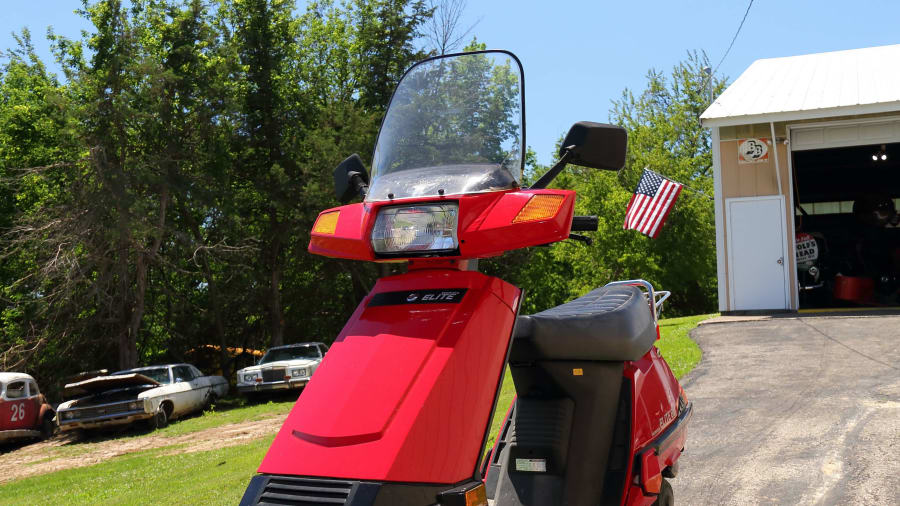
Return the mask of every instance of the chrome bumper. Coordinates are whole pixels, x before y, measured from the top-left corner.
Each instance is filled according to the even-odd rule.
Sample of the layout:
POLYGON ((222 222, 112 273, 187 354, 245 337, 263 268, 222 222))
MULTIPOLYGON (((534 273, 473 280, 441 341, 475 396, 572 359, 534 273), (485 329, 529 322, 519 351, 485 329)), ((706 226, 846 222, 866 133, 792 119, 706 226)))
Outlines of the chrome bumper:
POLYGON ((309 379, 308 377, 304 378, 292 379, 288 381, 262 382, 250 385, 244 384, 240 384, 236 387, 240 393, 248 393, 281 390, 298 389, 303 387, 308 383, 309 379))
POLYGON ((137 421, 149 419, 153 417, 154 413, 147 413, 142 410, 138 411, 134 411, 110 414, 85 418, 81 418, 63 419, 65 411, 58 412, 57 417, 61 431, 65 431, 79 429, 90 429, 131 424, 137 421))
POLYGON ((36 430, 24 429, 13 429, 11 430, 6 430, 0 431, 0 442, 2 442, 27 438, 37 438, 41 437, 41 432, 36 430))

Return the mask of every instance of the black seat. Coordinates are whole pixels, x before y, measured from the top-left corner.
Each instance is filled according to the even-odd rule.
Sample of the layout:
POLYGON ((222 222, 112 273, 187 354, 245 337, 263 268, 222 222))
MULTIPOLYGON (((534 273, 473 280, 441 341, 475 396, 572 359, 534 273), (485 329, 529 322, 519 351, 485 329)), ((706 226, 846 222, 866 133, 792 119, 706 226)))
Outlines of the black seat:
POLYGON ((634 286, 609 286, 596 289, 584 296, 559 306, 531 315, 520 315, 517 321, 511 360, 532 360, 536 359, 614 361, 637 360, 649 350, 657 336, 655 323, 649 309, 647 299, 641 290, 634 286), (523 346, 525 340, 532 346, 523 346))

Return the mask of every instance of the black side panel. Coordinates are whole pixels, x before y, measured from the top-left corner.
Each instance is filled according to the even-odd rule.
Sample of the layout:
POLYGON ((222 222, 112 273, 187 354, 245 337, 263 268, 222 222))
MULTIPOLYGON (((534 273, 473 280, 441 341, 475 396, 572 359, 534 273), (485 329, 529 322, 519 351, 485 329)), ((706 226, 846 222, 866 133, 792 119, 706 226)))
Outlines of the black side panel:
POLYGON ((379 491, 373 506, 429 506, 437 503, 439 493, 454 488, 454 485, 444 485, 412 484, 408 485, 396 483, 384 483, 379 491))
POLYGON ((519 397, 511 422, 509 441, 503 449, 498 463, 492 463, 487 482, 493 486, 493 474, 499 470, 493 495, 498 506, 538 506, 542 505, 593 506, 601 503, 610 455, 615 453, 613 444, 622 385, 623 362, 542 361, 540 362, 510 364, 519 397), (545 429, 535 430, 539 418, 544 420, 545 429), (536 455, 536 461, 528 461, 529 455, 536 455), (545 460, 546 469, 542 470, 541 458, 545 460))
POLYGON ((608 461, 608 469, 603 491, 603 504, 617 503, 625 487, 625 480, 627 479, 628 463, 630 456, 631 414, 631 383, 624 379, 622 381, 616 418, 615 428, 608 461))
POLYGON ((575 405, 570 398, 550 399, 523 398, 517 402, 515 424, 511 427, 510 444, 510 455, 514 468, 526 467, 529 461, 544 467, 549 474, 563 475, 565 472, 575 405))

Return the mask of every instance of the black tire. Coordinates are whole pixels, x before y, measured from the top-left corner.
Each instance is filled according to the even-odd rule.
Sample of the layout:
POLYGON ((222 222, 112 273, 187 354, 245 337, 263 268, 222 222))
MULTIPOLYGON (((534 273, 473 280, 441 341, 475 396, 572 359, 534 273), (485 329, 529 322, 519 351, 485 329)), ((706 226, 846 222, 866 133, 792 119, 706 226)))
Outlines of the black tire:
POLYGON ((167 426, 168 422, 168 414, 165 408, 164 403, 161 403, 158 408, 156 413, 154 417, 150 418, 147 423, 150 430, 161 429, 167 426))
POLYGON ((209 411, 210 409, 217 399, 216 394, 211 390, 209 390, 205 397, 202 411, 209 411))
POLYGON ((55 422, 53 413, 46 413, 42 420, 41 429, 41 438, 45 440, 51 438, 55 434, 57 427, 55 422))
POLYGON ((674 493, 671 485, 668 480, 664 479, 663 478, 661 487, 660 492, 656 500, 653 504, 653 506, 674 506, 674 493))

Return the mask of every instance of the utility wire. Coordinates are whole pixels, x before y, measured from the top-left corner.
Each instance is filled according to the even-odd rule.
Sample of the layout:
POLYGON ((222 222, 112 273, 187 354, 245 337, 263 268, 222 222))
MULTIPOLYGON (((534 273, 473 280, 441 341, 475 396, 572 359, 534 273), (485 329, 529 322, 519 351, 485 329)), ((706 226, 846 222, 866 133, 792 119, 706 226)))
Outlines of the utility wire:
POLYGON ((750 1, 744 15, 738 28, 728 48, 718 64, 713 71, 711 75, 715 75, 716 72, 727 56, 732 48, 739 34, 752 6, 754 0, 750 0, 750 1))

